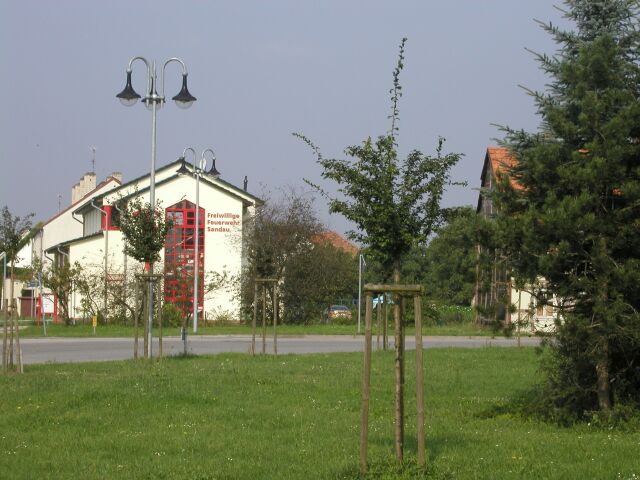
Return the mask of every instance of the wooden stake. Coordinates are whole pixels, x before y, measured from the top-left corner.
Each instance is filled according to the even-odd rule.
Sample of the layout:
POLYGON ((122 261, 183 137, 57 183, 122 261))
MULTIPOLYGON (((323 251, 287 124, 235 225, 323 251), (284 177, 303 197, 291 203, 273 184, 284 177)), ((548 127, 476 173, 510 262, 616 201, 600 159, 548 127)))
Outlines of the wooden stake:
POLYGON ((22 354, 20 344, 19 325, 18 321, 17 306, 14 300, 13 316, 14 316, 15 335, 16 349, 15 353, 16 355, 17 373, 23 373, 22 354))
POLYGON ((262 284, 262 354, 266 354, 266 289, 264 284, 262 284))
POLYGON ((388 310, 387 306, 388 302, 388 297, 386 293, 383 293, 383 307, 382 305, 383 311, 383 350, 387 351, 389 347, 388 330, 388 310))
POLYGON ((376 306, 377 320, 376 332, 377 334, 376 344, 376 348, 379 352, 380 349, 380 345, 381 315, 381 304, 380 300, 381 298, 379 294, 377 296, 378 301, 376 306))
POLYGON ((8 332, 8 301, 5 297, 2 307, 3 317, 3 349, 2 364, 3 372, 7 374, 8 368, 8 352, 7 348, 8 332))
POLYGON ((144 334, 143 347, 143 354, 145 359, 148 358, 149 353, 148 336, 148 303, 147 298, 148 300, 148 290, 147 285, 143 284, 144 285, 143 290, 144 290, 143 297, 143 323, 144 327, 143 330, 144 334))
POLYGON ((368 427, 369 400, 370 394, 371 360, 372 340, 372 293, 366 293, 365 323, 364 367, 362 398, 361 420, 360 431, 360 470, 362 474, 366 474, 367 468, 368 427))
POLYGON ((422 313, 421 309, 422 303, 422 297, 417 294, 414 298, 415 331, 416 353, 416 407, 417 417, 416 421, 417 447, 417 457, 418 465, 422 467, 426 466, 425 449, 424 415, 424 384, 423 361, 422 330, 422 313))
POLYGON ((258 285, 254 278, 254 297, 253 308, 252 331, 252 335, 251 354, 255 356, 255 347, 256 325, 257 316, 258 302, 258 285))
POLYGON ((277 328, 278 306, 277 286, 274 282, 273 289, 273 321, 274 337, 273 339, 274 355, 278 355, 277 348, 277 328))
POLYGON ((159 348, 159 358, 162 359, 163 355, 163 327, 162 302, 161 287, 160 282, 156 282, 156 288, 157 306, 158 326, 159 348))
POLYGON ((137 309, 136 307, 136 311, 134 314, 134 346, 133 351, 134 359, 137 360, 138 358, 138 353, 139 345, 138 347, 139 335, 139 330, 138 318, 137 309))
MULTIPOLYGON (((404 368, 402 318, 401 305, 402 299, 399 294, 394 294, 394 320, 395 342, 395 427, 394 432, 395 436, 394 441, 396 460, 400 463, 403 459, 404 435, 404 395, 403 391, 404 375, 404 368)), ((395 284, 399 284, 400 278, 400 272, 399 265, 394 265, 393 279, 395 284)))
POLYGON ((14 362, 14 340, 15 332, 14 323, 15 301, 11 298, 10 304, 9 321, 10 325, 9 338, 9 343, 8 360, 9 370, 13 371, 15 365, 14 362))

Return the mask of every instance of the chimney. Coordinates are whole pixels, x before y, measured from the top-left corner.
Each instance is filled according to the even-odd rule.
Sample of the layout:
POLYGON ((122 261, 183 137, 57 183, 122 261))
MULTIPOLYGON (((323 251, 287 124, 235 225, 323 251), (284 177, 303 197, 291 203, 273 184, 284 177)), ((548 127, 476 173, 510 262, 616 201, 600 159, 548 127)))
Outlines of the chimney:
POLYGON ((72 189, 72 204, 79 200, 96 187, 96 174, 92 172, 85 174, 80 180, 72 189))
POLYGON ((122 183, 122 172, 114 171, 109 177, 116 179, 118 182, 122 183))

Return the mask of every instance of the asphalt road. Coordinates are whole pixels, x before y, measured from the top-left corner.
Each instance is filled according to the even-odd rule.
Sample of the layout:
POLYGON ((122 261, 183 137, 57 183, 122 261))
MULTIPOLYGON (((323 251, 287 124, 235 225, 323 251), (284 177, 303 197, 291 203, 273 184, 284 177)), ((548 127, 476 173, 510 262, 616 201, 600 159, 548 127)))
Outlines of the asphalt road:
MULTIPOLYGON (((133 340, 129 338, 57 338, 31 338, 21 339, 22 354, 24 364, 52 363, 122 360, 133 358, 133 340)), ((349 352, 363 351, 364 337, 340 335, 307 335, 305 336, 279 336, 277 342, 278 354, 294 354, 349 352)), ((251 335, 225 335, 223 336, 197 336, 188 338, 188 352, 196 355, 232 352, 249 353, 251 348, 251 335)), ((430 348, 460 347, 465 348, 502 347, 513 347, 517 345, 516 339, 481 337, 438 337, 423 337, 423 347, 430 348)), ((178 337, 164 337, 163 342, 163 355, 177 355, 183 352, 183 341, 178 337)), ((541 339, 525 337, 521 339, 523 346, 537 346, 541 339)), ((273 354, 273 340, 268 337, 266 341, 266 353, 273 354)), ((415 349, 415 338, 406 337, 406 349, 415 349)), ((262 353, 262 338, 256 337, 256 353, 262 353)), ((158 352, 158 341, 154 338, 154 357, 158 352)), ((376 338, 373 337, 373 349, 376 350, 376 338)), ((142 341, 138 351, 142 354, 142 341)))

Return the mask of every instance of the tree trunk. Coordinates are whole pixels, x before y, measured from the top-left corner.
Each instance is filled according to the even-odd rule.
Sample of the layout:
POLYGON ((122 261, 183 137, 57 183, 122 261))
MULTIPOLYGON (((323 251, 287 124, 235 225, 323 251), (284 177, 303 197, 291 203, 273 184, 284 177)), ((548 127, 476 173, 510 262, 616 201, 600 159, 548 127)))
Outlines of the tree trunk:
POLYGON ((602 412, 609 413, 612 407, 609 371, 609 350, 608 341, 604 339, 599 340, 600 346, 600 353, 596 363, 597 383, 597 391, 599 408, 602 412))
MULTIPOLYGON (((398 294, 394 294, 394 316, 395 338, 395 435, 394 444, 395 446, 396 460, 401 463, 403 459, 404 435, 404 396, 403 392, 404 376, 404 339, 401 308, 401 296, 398 294)), ((393 265, 393 281, 396 285, 400 283, 400 266, 399 261, 395 261, 393 265)))

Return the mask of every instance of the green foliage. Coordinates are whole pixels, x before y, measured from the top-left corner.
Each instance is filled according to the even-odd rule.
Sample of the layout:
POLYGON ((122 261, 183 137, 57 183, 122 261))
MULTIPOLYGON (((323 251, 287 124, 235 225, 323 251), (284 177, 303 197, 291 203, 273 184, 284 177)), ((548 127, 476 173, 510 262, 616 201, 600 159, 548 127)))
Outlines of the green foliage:
POLYGON ((324 158, 318 148, 306 137, 300 134, 294 134, 310 146, 323 170, 322 177, 336 183, 341 197, 332 197, 320 186, 306 179, 308 184, 327 198, 331 212, 341 214, 356 225, 358 230, 349 232, 351 238, 364 246, 387 268, 393 266, 397 269, 403 256, 410 252, 413 245, 425 242, 431 233, 440 223, 443 217, 440 202, 444 189, 450 182, 449 171, 461 156, 457 154, 443 154, 444 139, 439 139, 435 157, 426 155, 417 150, 412 150, 404 160, 399 160, 396 140, 399 117, 398 105, 402 89, 398 78, 403 68, 405 39, 402 39, 397 65, 393 73, 393 87, 390 91, 392 106, 390 131, 374 140, 368 138, 362 144, 348 147, 345 151, 347 159, 324 158))
POLYGON ((34 270, 41 273, 43 285, 51 290, 57 298, 59 309, 59 314, 66 325, 71 323, 69 307, 70 297, 75 283, 81 278, 83 269, 79 263, 75 262, 73 265, 67 262, 60 264, 53 263, 45 267, 39 259, 34 260, 34 270))
POLYGON ((245 244, 248 260, 243 276, 242 293, 245 319, 251 320, 253 313, 254 277, 278 279, 282 321, 297 324, 316 322, 320 319, 322 311, 330 304, 343 297, 352 298, 357 291, 357 270, 356 259, 351 255, 321 241, 321 232, 325 229, 317 217, 313 204, 313 198, 290 189, 280 200, 269 202, 261 208, 246 229, 245 244))
POLYGON ((357 297, 358 274, 357 257, 350 253, 340 250, 328 243, 321 243, 316 240, 312 248, 306 256, 304 262, 295 262, 287 269, 283 284, 284 320, 288 323, 308 323, 320 320, 323 312, 330 305, 336 303, 338 299, 344 297, 353 298, 357 297))
POLYGON ((121 207, 120 229, 126 241, 124 245, 124 253, 141 262, 148 263, 153 263, 160 260, 159 252, 164 248, 165 238, 171 227, 171 222, 166 220, 164 212, 159 201, 158 201, 153 209, 149 203, 144 204, 137 196, 121 207))
POLYGON ((476 264, 477 258, 478 224, 482 220, 471 207, 464 207, 449 212, 446 224, 438 229, 435 236, 424 250, 423 257, 424 261, 422 269, 423 275, 419 282, 425 286, 425 297, 439 303, 469 306, 474 293, 476 264))
POLYGON ((505 175, 494 198, 501 213, 497 219, 501 242, 517 281, 534 283, 541 277, 545 295, 554 294, 565 301, 563 316, 564 324, 559 326, 557 341, 552 346, 554 358, 548 369, 547 400, 558 408, 580 417, 595 409, 609 410, 613 404, 640 397, 637 366, 640 362, 640 288, 640 143, 640 39, 637 2, 625 0, 572 0, 566 2, 566 17, 576 25, 574 31, 563 31, 552 25, 543 25, 560 46, 553 58, 537 54, 542 70, 551 77, 547 93, 531 92, 542 118, 542 131, 533 134, 507 129, 507 141, 520 163, 509 174, 520 186, 514 188, 505 175))
POLYGON ((171 303, 165 302, 162 307, 162 315, 163 325, 170 327, 181 327, 184 322, 184 318, 182 312, 178 307, 171 303))
MULTIPOLYGON (((23 217, 13 215, 10 211, 7 206, 4 206, 0 214, 0 252, 5 252, 7 255, 7 262, 15 262, 18 253, 31 239, 35 232, 34 230, 31 235, 24 235, 31 230, 32 224, 33 213, 27 215, 23 217)), ((36 226, 39 227, 41 223, 36 226)))

